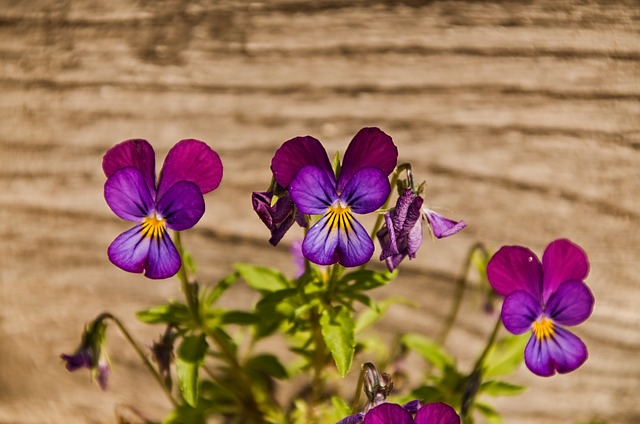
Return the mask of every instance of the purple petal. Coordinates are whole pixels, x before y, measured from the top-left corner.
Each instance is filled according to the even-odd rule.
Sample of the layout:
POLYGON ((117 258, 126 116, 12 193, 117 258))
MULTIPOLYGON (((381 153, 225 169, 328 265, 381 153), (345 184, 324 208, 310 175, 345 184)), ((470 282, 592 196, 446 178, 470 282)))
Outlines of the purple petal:
POLYGON ((460 424, 460 418, 454 409, 450 406, 440 402, 431 403, 424 406, 419 410, 415 418, 415 424, 460 424))
POLYGON ((110 368, 108 362, 104 361, 100 361, 96 370, 96 378, 101 390, 106 391, 108 386, 108 379, 110 372, 110 368))
POLYGON ((328 209, 338 197, 332 182, 323 170, 314 166, 306 166, 301 169, 293 180, 290 185, 289 191, 291 198, 299 210, 305 214, 315 215, 325 213, 328 209))
POLYGON ((356 267, 364 264, 372 257, 374 250, 374 245, 369 235, 362 225, 354 218, 351 215, 346 217, 338 224, 339 242, 338 247, 339 263, 346 267, 356 267))
POLYGON ((108 257, 113 264, 126 271, 136 273, 142 273, 144 270, 149 249, 151 238, 143 236, 142 225, 138 225, 119 235, 110 245, 108 249, 108 257))
POLYGON ((421 407, 421 404, 419 400, 412 400, 401 406, 403 407, 403 408, 413 415, 416 414, 421 407))
POLYGON ((388 268, 390 272, 393 272, 399 265, 406 256, 407 255, 401 254, 397 254, 387 257, 385 260, 388 268))
POLYGON ((445 217, 425 207, 424 211, 434 236, 439 239, 453 235, 466 227, 466 223, 463 220, 459 221, 455 221, 445 217))
POLYGON ((355 213, 363 214, 375 211, 385 203, 389 196, 391 190, 389 182, 386 175, 380 169, 367 167, 361 169, 353 175, 346 185, 340 197, 355 213))
POLYGON ((66 363, 65 365, 67 370, 72 372, 77 370, 81 368, 91 368, 91 355, 86 349, 82 349, 72 355, 61 354, 60 356, 66 363))
POLYGON ((334 230, 332 231, 330 225, 328 225, 329 217, 330 216, 326 215, 310 228, 305 237, 303 243, 302 250, 304 257, 310 261, 319 265, 330 265, 338 262, 339 258, 337 253, 338 243, 338 231, 334 230))
POLYGON ((345 417, 337 423, 335 424, 357 424, 363 422, 363 414, 359 413, 345 417))
POLYGON ((407 236, 407 253, 410 258, 411 259, 415 258, 416 254, 422 243, 422 225, 420 220, 417 220, 407 236))
POLYGON ((560 285, 556 292, 552 295, 546 305, 546 312, 553 321, 561 324, 571 326, 579 324, 585 321, 592 314, 595 299, 588 287, 582 281, 576 280, 568 281, 560 285))
POLYGON ((368 167, 372 167, 380 169, 386 178, 395 168, 397 163, 397 149, 390 137, 378 128, 362 128, 354 137, 350 143, 345 153, 342 163, 338 185, 338 191, 342 191, 349 181, 361 168, 368 167))
POLYGON ((163 279, 171 277, 177 273, 181 265, 181 258, 176 248, 166 231, 161 237, 151 238, 145 270, 145 277, 152 279, 163 279))
POLYGON ((108 178, 104 186, 104 196, 107 203, 113 212, 120 218, 131 221, 139 222, 152 212, 154 208, 154 203, 151 193, 145 183, 141 172, 138 168, 126 167, 117 171, 108 178))
POLYGON ((175 231, 182 231, 193 227, 200 219, 204 213, 205 209, 205 204, 203 196, 198 187, 195 183, 187 181, 180 181, 173 184, 160 199, 157 205, 157 210, 166 221, 167 227, 175 231))
POLYGON ((288 188, 297 173, 305 166, 314 166, 322 170, 333 184, 335 178, 331 163, 323 146, 318 140, 310 136, 297 137, 287 141, 277 150, 272 160, 271 168, 275 179, 282 187, 288 188))
POLYGON ((398 404, 388 403, 384 403, 377 406, 372 409, 365 415, 364 422, 366 424, 413 424, 414 421, 412 415, 398 404))
POLYGON ((223 173, 223 166, 218 154, 205 143, 201 141, 192 139, 187 139, 179 141, 169 152, 166 158, 159 178, 157 199, 161 197, 167 190, 178 181, 190 181, 196 184, 203 195, 217 188, 221 181, 223 173))
POLYGON ((542 260, 544 273, 543 288, 543 300, 546 302, 562 283, 569 280, 584 280, 589 272, 589 264, 586 253, 577 245, 566 239, 560 239, 554 241, 548 245, 544 252, 542 260))
POLYGON ((556 326, 552 337, 547 339, 538 340, 533 333, 525 349, 525 362, 528 368, 535 374, 542 376, 549 376, 554 375, 556 371, 560 373, 565 373, 573 371, 583 364, 586 360, 588 355, 586 346, 578 337, 560 327, 556 326))
POLYGON ((513 292, 507 296, 503 303, 501 315, 504 326, 510 332, 514 334, 522 334, 530 330, 533 322, 540 317, 543 312, 539 301, 527 292, 522 290, 513 292))
MULTIPOLYGON (((421 216, 421 210, 424 200, 423 198, 412 193, 410 189, 405 189, 403 195, 398 198, 395 208, 392 210, 393 224, 398 237, 403 237, 408 235, 415 227, 421 216)), ((420 229, 422 228, 420 224, 420 229)))
POLYGON ((500 250, 493 255, 487 266, 487 276, 491 285, 498 294, 506 296, 515 291, 520 290, 526 291, 533 295, 536 299, 540 299, 541 294, 542 274, 542 267, 540 262, 534 253, 528 249, 520 246, 503 246, 500 250))
POLYGON ((102 167, 107 178, 111 177, 116 171, 126 167, 133 167, 139 169, 148 188, 151 193, 155 192, 155 154, 153 148, 146 140, 140 139, 133 139, 124 141, 114 146, 106 152, 103 158, 102 167))
POLYGON ((396 230, 393 221, 394 214, 392 210, 383 216, 385 224, 378 232, 376 235, 380 243, 382 250, 380 256, 380 260, 384 260, 390 256, 399 254, 398 244, 398 240, 396 236, 396 230))

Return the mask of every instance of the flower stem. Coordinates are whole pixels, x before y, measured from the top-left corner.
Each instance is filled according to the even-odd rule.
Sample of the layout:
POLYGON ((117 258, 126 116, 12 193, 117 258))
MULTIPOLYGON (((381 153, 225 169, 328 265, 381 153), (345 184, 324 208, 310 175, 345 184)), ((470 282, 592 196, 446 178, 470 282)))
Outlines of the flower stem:
POLYGON ((150 361, 138 343, 133 338, 129 332, 124 326, 120 320, 110 313, 106 312, 101 314, 96 318, 96 322, 107 319, 112 321, 117 327, 142 360, 146 367, 156 380, 161 387, 168 399, 175 408, 179 405, 173 397, 169 389, 165 384, 163 378, 150 361))
POLYGON ((181 234, 177 230, 174 234, 176 248, 180 256, 181 261, 181 265, 177 274, 181 284, 181 288, 185 296, 190 313, 197 324, 201 323, 200 315, 198 306, 197 295, 193 290, 194 285, 189 282, 185 262, 184 252, 181 241, 181 234))
POLYGON ((456 281, 456 287, 453 302, 443 327, 436 340, 441 346, 443 346, 457 318, 468 281, 468 276, 474 255, 476 251, 481 251, 485 256, 489 254, 482 243, 478 242, 473 245, 469 250, 460 275, 456 281))

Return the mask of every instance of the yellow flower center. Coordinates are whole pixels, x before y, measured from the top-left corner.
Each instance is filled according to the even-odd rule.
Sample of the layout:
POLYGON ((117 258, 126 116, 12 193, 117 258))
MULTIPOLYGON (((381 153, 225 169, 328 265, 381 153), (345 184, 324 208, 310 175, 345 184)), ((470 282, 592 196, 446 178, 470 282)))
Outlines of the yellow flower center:
POLYGON ((537 320, 533 324, 533 332, 538 340, 543 340, 550 339, 555 333, 553 321, 543 316, 537 320))
POLYGON ((165 227, 166 226, 164 218, 161 217, 154 212, 154 214, 145 218, 142 223, 142 232, 144 236, 154 238, 161 238, 166 230, 165 227))
POLYGON ((331 231, 337 227, 343 229, 347 232, 351 230, 351 221, 353 217, 349 206, 339 201, 329 207, 327 215, 328 219, 328 224, 331 231))

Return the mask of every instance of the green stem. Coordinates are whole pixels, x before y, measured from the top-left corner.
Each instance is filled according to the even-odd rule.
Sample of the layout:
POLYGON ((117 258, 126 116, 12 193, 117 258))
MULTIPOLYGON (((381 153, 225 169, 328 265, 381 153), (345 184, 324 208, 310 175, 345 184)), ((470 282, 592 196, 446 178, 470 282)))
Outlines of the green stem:
POLYGON ((468 283, 468 274, 471 266, 474 253, 479 250, 486 256, 488 253, 483 244, 478 242, 472 246, 469 250, 460 275, 456 282, 456 287, 454 295, 454 299, 449 312, 442 329, 436 340, 442 347, 445 343, 447 338, 457 318, 464 295, 466 287, 468 283))
POLYGON ((364 366, 362 366, 357 385, 353 403, 352 404, 351 413, 353 414, 357 413, 359 409, 359 405, 363 388, 365 377, 365 371, 364 366))
POLYGON ((184 251, 182 245, 180 232, 176 231, 174 234, 174 243, 181 259, 181 265, 177 275, 180 281, 182 291, 185 296, 190 313, 198 325, 201 324, 201 320, 196 295, 193 290, 193 284, 190 284, 185 265, 184 251))
POLYGON ((163 378, 150 361, 138 343, 133 338, 129 332, 124 326, 120 320, 110 313, 106 312, 98 316, 95 321, 101 321, 107 319, 112 321, 117 327, 142 360, 148 370, 154 377, 173 406, 177 408, 178 404, 173 397, 170 391, 164 382, 163 378))

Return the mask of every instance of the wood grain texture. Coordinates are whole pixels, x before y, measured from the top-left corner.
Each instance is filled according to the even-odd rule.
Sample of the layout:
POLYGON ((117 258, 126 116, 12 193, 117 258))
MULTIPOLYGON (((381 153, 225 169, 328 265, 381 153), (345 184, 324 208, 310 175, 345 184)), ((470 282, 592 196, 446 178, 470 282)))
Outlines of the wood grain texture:
MULTIPOLYGON (((403 329, 434 335, 447 310, 455 276, 469 246, 480 239, 493 249, 505 244, 525 244, 540 253, 553 238, 568 237, 588 250, 591 262, 590 285, 597 299, 593 318, 576 330, 590 348, 589 362, 570 375, 539 379, 523 369, 513 379, 530 387, 524 395, 495 402, 507 423, 577 423, 599 418, 615 424, 640 422, 640 281, 640 15, 638 1, 489 1, 485 2, 360 0, 275 1, 153 0, 18 1, 0 0, 0 419, 0 423, 108 423, 129 404, 157 420, 169 407, 117 333, 109 333, 114 370, 110 392, 100 393, 85 374, 67 374, 57 356, 74 348, 83 324, 105 309, 128 319, 132 330, 149 342, 162 331, 135 323, 132 313, 181 294, 174 281, 152 282, 111 267, 105 256, 106 245, 127 226, 111 214, 102 197, 101 155, 115 142, 138 136, 152 141, 160 158, 180 138, 204 139, 218 151, 226 167, 222 186, 207 198, 207 214, 185 240, 199 264, 204 281, 212 282, 229 271, 230 262, 246 260, 279 266, 292 272, 287 246, 295 237, 291 233, 277 250, 266 244, 267 233, 249 206, 250 191, 266 189, 272 152, 286 139, 307 133, 322 139, 330 152, 343 149, 359 127, 375 125, 393 136, 403 161, 411 161, 418 178, 428 180, 428 203, 468 222, 469 227, 454 238, 425 244, 415 260, 403 265, 400 279, 380 292, 416 299, 418 308, 396 306, 382 324, 386 334, 403 329)), ((469 367, 492 323, 478 314, 479 304, 471 295, 447 346, 469 367)), ((236 306, 256 300, 240 286, 225 300, 236 306)), ((346 381, 341 390, 351 393, 346 381)))

